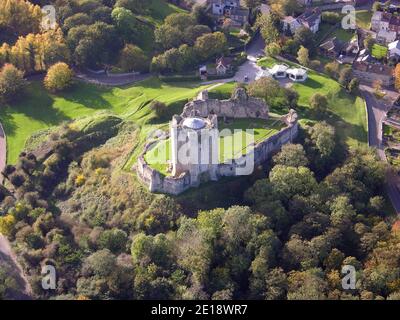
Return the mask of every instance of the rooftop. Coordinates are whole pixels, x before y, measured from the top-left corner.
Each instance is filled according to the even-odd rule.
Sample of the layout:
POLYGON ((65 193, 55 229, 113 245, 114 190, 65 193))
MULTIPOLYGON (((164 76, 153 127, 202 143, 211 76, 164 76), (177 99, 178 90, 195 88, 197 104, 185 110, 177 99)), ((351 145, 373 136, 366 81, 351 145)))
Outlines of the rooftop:
POLYGON ((191 129, 198 130, 203 128, 206 126, 206 122, 202 119, 193 117, 194 118, 186 118, 183 122, 183 127, 191 129))

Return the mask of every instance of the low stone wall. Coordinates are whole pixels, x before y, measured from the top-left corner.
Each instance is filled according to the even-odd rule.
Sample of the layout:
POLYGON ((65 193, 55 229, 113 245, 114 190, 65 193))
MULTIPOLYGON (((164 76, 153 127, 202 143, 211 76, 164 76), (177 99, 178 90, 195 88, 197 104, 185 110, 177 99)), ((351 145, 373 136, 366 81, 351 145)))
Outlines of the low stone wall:
POLYGON ((181 115, 184 117, 189 117, 194 115, 202 117, 206 117, 210 114, 215 114, 219 117, 238 118, 255 118, 268 119, 268 115, 269 109, 263 99, 256 98, 248 96, 244 89, 238 89, 233 98, 227 100, 209 99, 207 91, 201 92, 196 99, 186 104, 181 115))

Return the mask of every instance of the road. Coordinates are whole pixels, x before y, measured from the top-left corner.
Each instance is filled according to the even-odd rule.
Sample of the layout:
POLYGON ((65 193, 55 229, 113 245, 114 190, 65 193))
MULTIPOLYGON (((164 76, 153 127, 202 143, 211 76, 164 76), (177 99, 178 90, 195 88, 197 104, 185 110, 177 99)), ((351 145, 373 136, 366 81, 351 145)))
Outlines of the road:
MULTIPOLYGON (((398 93, 391 90, 386 90, 386 95, 385 100, 377 100, 373 93, 374 89, 367 85, 361 83, 360 90, 366 102, 368 117, 368 142, 370 147, 376 148, 378 155, 381 160, 386 162, 387 160, 384 150, 383 140, 382 142, 383 134, 383 128, 382 124, 387 112, 390 108, 394 100, 398 97, 398 93)), ((389 169, 386 174, 386 183, 387 193, 397 214, 400 214, 400 191, 398 187, 400 184, 400 178, 396 173, 389 169)))

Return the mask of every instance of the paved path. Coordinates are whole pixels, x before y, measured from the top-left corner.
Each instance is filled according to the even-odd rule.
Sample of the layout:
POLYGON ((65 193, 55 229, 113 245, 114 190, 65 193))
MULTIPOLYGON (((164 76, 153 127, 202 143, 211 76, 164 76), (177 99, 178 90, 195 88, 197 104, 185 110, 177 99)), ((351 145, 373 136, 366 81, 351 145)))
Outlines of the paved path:
MULTIPOLYGON (((398 97, 398 93, 391 90, 386 90, 386 100, 380 100, 376 99, 373 93, 374 89, 367 85, 362 84, 360 87, 361 92, 366 102, 368 115, 368 142, 370 147, 375 147, 381 160, 386 162, 387 160, 384 150, 383 140, 382 142, 383 134, 383 128, 382 124, 387 112, 390 108, 394 100, 398 97)), ((389 169, 386 174, 386 183, 387 193, 397 214, 400 214, 400 178, 398 174, 389 169)))
POLYGON ((133 74, 121 75, 109 76, 104 73, 99 74, 90 72, 85 72, 75 71, 75 76, 79 79, 91 83, 100 85, 111 86, 122 86, 132 84, 136 82, 142 81, 152 76, 150 73, 137 75, 133 74))
POLYGON ((16 256, 12 250, 9 242, 4 236, 0 234, 0 265, 6 264, 10 266, 13 271, 12 277, 13 275, 17 281, 18 287, 22 289, 18 292, 14 292, 11 294, 11 298, 16 299, 30 299, 32 295, 32 290, 28 280, 24 273, 22 268, 18 262, 16 256))
MULTIPOLYGON (((6 154, 7 156, 6 147, 6 136, 2 125, 0 122, 0 171, 1 173, 4 169, 6 165, 6 154)), ((4 183, 3 182, 3 177, 0 173, 0 184, 4 183)))

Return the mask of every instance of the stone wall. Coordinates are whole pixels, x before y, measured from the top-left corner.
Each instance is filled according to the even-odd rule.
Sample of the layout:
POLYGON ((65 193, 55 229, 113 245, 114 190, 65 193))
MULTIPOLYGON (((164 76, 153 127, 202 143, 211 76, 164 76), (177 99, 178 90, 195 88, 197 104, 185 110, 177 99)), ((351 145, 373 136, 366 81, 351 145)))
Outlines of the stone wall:
MULTIPOLYGON (((236 161, 233 161, 229 164, 222 163, 218 165, 217 174, 218 178, 225 176, 237 176, 237 170, 248 158, 250 162, 254 154, 254 167, 258 166, 269 159, 274 154, 280 150, 283 145, 292 142, 298 133, 298 125, 297 121, 290 124, 286 127, 282 129, 276 134, 261 142, 256 145, 253 150, 236 161), (250 154, 252 151, 253 155, 250 154)), ((156 141, 147 144, 145 150, 139 158, 135 168, 141 181, 148 187, 150 192, 157 192, 178 195, 191 187, 190 175, 187 172, 183 173, 178 177, 164 176, 156 170, 151 168, 146 162, 144 158, 145 153, 156 141)))
POLYGON ((268 115, 269 109, 263 99, 249 97, 244 89, 240 88, 235 91, 235 93, 231 99, 226 100, 208 99, 208 91, 204 91, 199 94, 196 99, 186 104, 181 115, 183 117, 199 116, 205 118, 214 113, 220 117, 237 118, 255 118, 268 119, 268 115))

